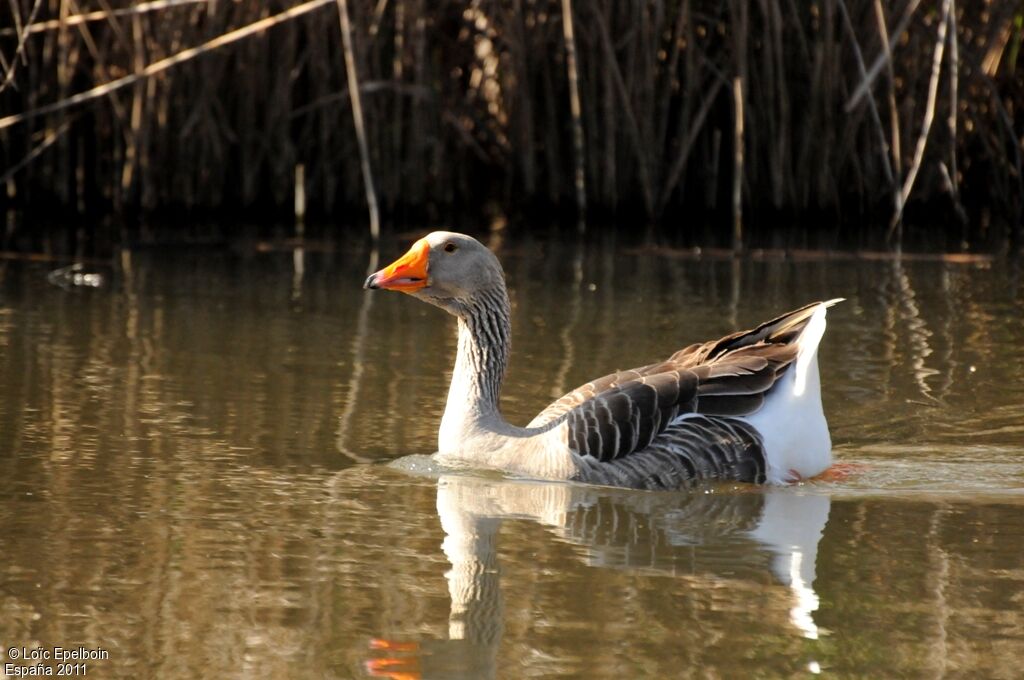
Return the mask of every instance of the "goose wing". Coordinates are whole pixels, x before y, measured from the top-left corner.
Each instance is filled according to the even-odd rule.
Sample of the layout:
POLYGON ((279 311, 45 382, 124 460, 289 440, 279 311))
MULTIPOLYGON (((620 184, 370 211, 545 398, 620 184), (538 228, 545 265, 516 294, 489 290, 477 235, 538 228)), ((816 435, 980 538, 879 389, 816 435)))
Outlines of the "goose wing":
POLYGON ((578 455, 592 457, 602 462, 613 461, 645 449, 682 415, 695 414, 718 416, 737 416, 752 413, 762 405, 766 393, 795 356, 795 351, 759 353, 742 352, 691 368, 670 367, 670 361, 664 364, 665 369, 629 380, 586 399, 567 411, 561 424, 569 448, 578 455))
POLYGON ((532 428, 539 427, 554 421, 589 399, 630 382, 652 375, 668 371, 693 368, 720 358, 727 353, 746 347, 769 345, 788 345, 794 342, 819 304, 829 307, 840 302, 842 297, 824 302, 815 302, 782 315, 760 325, 754 329, 735 333, 714 341, 693 344, 678 351, 667 360, 632 369, 618 371, 586 383, 572 390, 547 406, 527 426, 532 428))
POLYGON ((766 322, 751 330, 735 332, 718 340, 691 345, 675 353, 669 361, 691 366, 699 365, 705 362, 713 360, 735 350, 763 345, 794 345, 803 331, 814 312, 823 304, 827 309, 844 300, 844 298, 837 298, 826 301, 811 303, 766 322))
POLYGON ((633 369, 623 370, 609 374, 580 386, 567 393, 541 411, 527 426, 531 428, 542 426, 557 419, 580 404, 594 397, 632 381, 640 379, 650 374, 672 369, 665 361, 633 369))
MULTIPOLYGON (((534 427, 563 417, 562 427, 569 448, 581 456, 590 456, 604 462, 616 460, 645 449, 681 415, 740 416, 752 414, 760 408, 768 392, 797 356, 800 335, 819 303, 814 303, 774 319, 751 330, 733 334, 719 340, 690 346, 676 353, 667 361, 609 375, 577 388, 545 409, 530 425, 534 427)), ((838 299, 823 304, 832 305, 838 299)))

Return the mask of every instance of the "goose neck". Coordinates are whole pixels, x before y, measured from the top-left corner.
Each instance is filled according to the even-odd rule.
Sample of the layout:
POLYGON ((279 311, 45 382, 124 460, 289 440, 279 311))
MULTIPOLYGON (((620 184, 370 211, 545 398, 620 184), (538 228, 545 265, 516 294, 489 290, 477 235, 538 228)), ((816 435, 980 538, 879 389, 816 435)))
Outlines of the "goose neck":
MULTIPOLYGON (((508 360, 510 344, 509 304, 506 292, 502 289, 482 295, 464 308, 458 316, 458 350, 442 426, 442 441, 445 433, 463 435, 469 430, 482 427, 490 421, 502 422, 499 412, 499 395, 508 360)), ((445 448, 443 440, 440 448, 445 448)))

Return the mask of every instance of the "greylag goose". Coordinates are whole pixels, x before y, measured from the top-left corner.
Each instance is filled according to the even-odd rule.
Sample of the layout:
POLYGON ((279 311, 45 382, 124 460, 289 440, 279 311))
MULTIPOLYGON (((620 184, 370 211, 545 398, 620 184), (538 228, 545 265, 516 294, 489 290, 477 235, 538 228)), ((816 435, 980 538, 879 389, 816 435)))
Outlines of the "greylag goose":
POLYGON ((683 348, 664 361, 610 374, 578 387, 548 406, 524 428, 511 425, 499 413, 499 395, 510 352, 510 308, 502 267, 494 254, 471 236, 438 230, 417 241, 402 258, 368 277, 363 288, 398 290, 441 308, 458 318, 457 358, 438 435, 437 462, 491 468, 530 477, 646 489, 676 489, 704 480, 787 483, 816 476, 830 467, 831 441, 821 402, 816 350, 824 332, 826 309, 840 299, 812 303, 752 329, 683 348))

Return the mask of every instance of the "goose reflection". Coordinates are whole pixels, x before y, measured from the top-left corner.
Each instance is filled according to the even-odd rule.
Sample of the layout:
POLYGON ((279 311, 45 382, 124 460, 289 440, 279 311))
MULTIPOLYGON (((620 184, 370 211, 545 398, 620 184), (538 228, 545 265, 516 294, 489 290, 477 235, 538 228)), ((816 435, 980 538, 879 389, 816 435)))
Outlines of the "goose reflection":
POLYGON ((583 557, 590 566, 679 575, 701 585, 724 579, 764 583, 766 573, 786 591, 789 633, 816 640, 819 632, 813 616, 820 602, 814 588, 816 554, 830 511, 830 498, 790 488, 709 489, 680 494, 643 493, 596 487, 444 474, 437 484, 437 511, 445 536, 441 547, 451 567, 445 573, 450 599, 447 639, 414 641, 372 640, 373 655, 365 665, 371 676, 410 680, 414 678, 491 678, 497 675, 497 657, 505 619, 498 554, 498 536, 503 521, 528 519, 551 528, 557 537, 583 549, 583 557))

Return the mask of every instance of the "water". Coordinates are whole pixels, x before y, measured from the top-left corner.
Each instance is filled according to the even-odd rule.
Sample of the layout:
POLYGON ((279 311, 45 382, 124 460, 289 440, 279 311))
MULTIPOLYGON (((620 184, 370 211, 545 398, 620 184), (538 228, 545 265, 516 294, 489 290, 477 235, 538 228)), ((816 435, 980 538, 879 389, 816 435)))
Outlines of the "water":
MULTIPOLYGON (((1019 677, 1024 651, 1024 298, 1017 271, 1007 263, 761 257, 737 262, 682 254, 514 240, 502 247, 514 306, 513 360, 502 404, 510 420, 523 423, 560 392, 610 370, 650 362, 689 342, 715 337, 815 299, 843 296, 849 300, 831 311, 820 359, 837 460, 856 465, 848 479, 780 489, 721 486, 680 493, 642 493, 440 470, 429 462, 454 353, 452 324, 441 312, 396 293, 363 293, 368 254, 360 251, 142 251, 126 254, 117 268, 93 267, 104 285, 60 287, 46 281, 55 264, 0 261, 0 663, 9 663, 6 647, 104 649, 110 658, 88 662, 88 678, 630 677, 1019 677)), ((403 244, 387 243, 381 261, 399 255, 403 244)))

